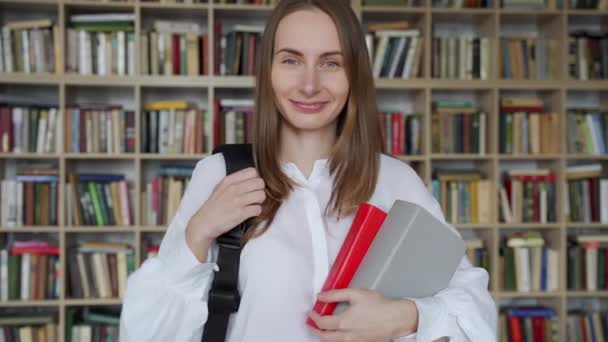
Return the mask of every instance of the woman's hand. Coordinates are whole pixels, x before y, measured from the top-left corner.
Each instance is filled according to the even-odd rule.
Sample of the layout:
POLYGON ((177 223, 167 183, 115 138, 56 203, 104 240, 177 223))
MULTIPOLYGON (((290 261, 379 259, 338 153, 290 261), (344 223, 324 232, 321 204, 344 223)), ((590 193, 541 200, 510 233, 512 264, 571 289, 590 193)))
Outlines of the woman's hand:
POLYGON ((190 248, 201 263, 206 259, 210 242, 219 236, 233 228, 248 218, 260 215, 261 211, 261 204, 266 198, 264 181, 259 176, 255 168, 250 167, 228 175, 217 185, 213 192, 207 200, 190 219, 186 228, 186 240, 190 248))
POLYGON ((329 291, 319 294, 317 298, 324 302, 349 302, 348 308, 340 314, 336 315, 321 316, 312 310, 309 315, 321 330, 313 328, 322 342, 336 342, 340 341, 359 342, 370 342, 389 341, 393 338, 408 335, 416 331, 418 323, 418 313, 416 305, 413 301, 406 299, 395 300, 389 299, 374 291, 361 289, 342 289, 329 291))

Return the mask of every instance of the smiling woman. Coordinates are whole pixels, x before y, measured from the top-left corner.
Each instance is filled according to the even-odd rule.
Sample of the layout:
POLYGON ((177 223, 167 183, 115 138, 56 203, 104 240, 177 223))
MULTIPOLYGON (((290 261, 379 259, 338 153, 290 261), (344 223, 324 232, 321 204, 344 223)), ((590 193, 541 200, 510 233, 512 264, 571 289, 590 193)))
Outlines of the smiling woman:
POLYGON ((387 211, 397 199, 416 203, 445 223, 440 206, 414 171, 406 164, 382 153, 380 128, 378 124, 374 85, 363 34, 359 22, 345 0, 281 0, 269 18, 263 39, 257 67, 256 110, 253 140, 255 167, 227 175, 222 154, 209 156, 198 163, 177 212, 164 237, 157 257, 148 259, 129 279, 121 317, 120 341, 200 341, 209 318, 207 307, 209 287, 218 268, 216 238, 247 219, 252 224, 244 239, 237 285, 241 296, 239 311, 230 317, 226 341, 314 342, 347 341, 432 341, 445 337, 453 341, 496 341, 496 309, 487 289, 488 273, 480 268, 475 268, 463 257, 447 288, 429 298, 386 298, 373 290, 347 289, 319 293, 361 203, 367 202, 387 211), (326 302, 349 302, 349 308, 337 315, 321 317, 311 310, 317 299, 326 302), (305 323, 309 316, 321 330, 312 328, 305 323))

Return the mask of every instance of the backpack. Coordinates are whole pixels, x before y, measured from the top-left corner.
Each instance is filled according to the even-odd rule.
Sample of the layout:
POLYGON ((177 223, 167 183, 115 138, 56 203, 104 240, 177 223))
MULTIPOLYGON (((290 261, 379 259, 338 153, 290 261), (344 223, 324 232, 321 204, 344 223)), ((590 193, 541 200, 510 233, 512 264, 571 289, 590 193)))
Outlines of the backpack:
MULTIPOLYGON (((240 302, 240 296, 237 285, 238 281, 239 267, 241 248, 241 237, 248 227, 247 223, 243 222, 217 238, 218 254, 217 262, 219 269, 215 274, 208 296, 208 315, 201 342, 224 342, 230 315, 238 310, 240 302)), ((255 167, 251 144, 226 144, 216 147, 212 153, 222 153, 224 157, 226 166, 226 176, 248 167, 255 167)))

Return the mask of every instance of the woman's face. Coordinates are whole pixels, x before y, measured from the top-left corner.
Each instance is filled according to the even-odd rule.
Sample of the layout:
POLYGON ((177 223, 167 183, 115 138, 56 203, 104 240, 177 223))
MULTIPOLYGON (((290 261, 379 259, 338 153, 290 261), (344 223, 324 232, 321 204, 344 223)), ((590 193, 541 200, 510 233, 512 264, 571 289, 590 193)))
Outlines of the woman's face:
POLYGON ((344 60, 337 30, 333 21, 328 15, 319 10, 299 10, 285 17, 279 23, 275 37, 272 67, 272 87, 276 97, 278 106, 284 121, 300 131, 315 131, 333 127, 347 100, 350 88, 344 66, 344 60))

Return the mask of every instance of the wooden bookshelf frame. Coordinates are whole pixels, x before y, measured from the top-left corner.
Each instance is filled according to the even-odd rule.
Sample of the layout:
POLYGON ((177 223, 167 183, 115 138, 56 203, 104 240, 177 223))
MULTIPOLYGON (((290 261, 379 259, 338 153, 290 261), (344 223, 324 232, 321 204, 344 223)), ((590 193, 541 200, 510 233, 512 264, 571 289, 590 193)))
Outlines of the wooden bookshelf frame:
MULTIPOLYGON (((491 291, 496 300, 527 298, 536 298, 543 303, 550 302, 559 315, 559 341, 566 341, 566 321, 569 298, 608 299, 608 291, 567 291, 566 286, 566 236, 573 227, 596 229, 608 228, 608 224, 575 224, 566 222, 561 203, 565 189, 565 170, 570 161, 608 162, 608 155, 600 156, 574 155, 567 153, 565 119, 569 92, 577 90, 608 93, 608 80, 577 81, 569 79, 567 72, 567 44, 569 19, 575 17, 588 17, 602 21, 602 28, 608 31, 608 11, 562 9, 533 11, 527 10, 500 9, 498 1, 494 1, 494 7, 486 9, 456 9, 432 8, 429 0, 424 0, 425 6, 397 8, 391 7, 364 6, 361 0, 353 0, 352 5, 360 20, 371 14, 375 18, 386 14, 421 16, 424 27, 422 33, 424 43, 422 77, 411 80, 391 79, 378 79, 375 84, 379 92, 387 90, 401 92, 419 91, 427 102, 422 117, 423 154, 416 156, 401 156, 402 160, 415 164, 425 183, 430 184, 433 167, 438 163, 457 163, 463 161, 482 163, 489 172, 487 176, 497 184, 500 180, 500 167, 503 162, 551 163, 558 174, 557 222, 548 224, 508 224, 498 222, 499 203, 496 196, 492 196, 493 220, 488 224, 457 224, 456 228, 482 231, 489 236, 488 246, 492 268, 491 291), (433 19, 452 14, 488 18, 492 23, 490 30, 490 56, 496 59, 502 19, 506 17, 537 18, 552 18, 559 29, 552 34, 558 38, 561 54, 561 79, 548 81, 522 80, 503 80, 498 77, 497 63, 491 63, 488 80, 448 80, 431 78, 430 47, 433 19), (498 106, 501 93, 509 90, 544 91, 552 94, 551 107, 559 113, 561 122, 561 153, 550 155, 503 155, 498 153, 498 106), (488 152, 483 155, 456 155, 434 154, 430 151, 430 130, 431 102, 434 90, 451 91, 485 91, 494 107, 488 116, 488 152), (535 229, 552 234, 559 240, 560 264, 559 291, 522 293, 502 291, 499 282, 499 249, 501 235, 508 229, 535 229)), ((135 150, 140 151, 140 121, 143 92, 148 88, 181 88, 206 90, 209 111, 217 91, 238 90, 252 91, 255 78, 248 76, 161 76, 139 75, 139 47, 142 18, 148 13, 161 13, 167 10, 178 13, 198 13, 207 21, 210 47, 214 47, 213 22, 216 16, 226 17, 251 14, 261 18, 271 11, 271 6, 240 5, 208 3, 202 4, 162 4, 132 0, 127 3, 75 0, 0 0, 0 14, 9 6, 13 9, 19 6, 36 11, 37 5, 56 6, 56 17, 60 27, 61 69, 54 74, 0 73, 0 87, 37 85, 57 88, 59 109, 62 114, 67 106, 67 88, 90 86, 108 88, 118 87, 132 89, 135 115, 136 139, 135 150), (136 76, 81 76, 64 72, 65 32, 69 11, 92 13, 98 10, 135 13, 136 76)), ((44 159, 56 162, 60 171, 59 210, 59 225, 55 227, 36 227, 0 228, 0 233, 46 233, 57 234, 61 250, 62 290, 58 300, 0 302, 0 307, 32 307, 39 306, 57 308, 59 315, 59 340, 64 341, 66 308, 86 306, 120 305, 121 299, 68 299, 66 291, 66 243, 69 235, 79 233, 123 233, 132 234, 137 266, 141 261, 142 235, 149 233, 163 233, 165 226, 143 226, 140 211, 143 163, 147 161, 197 161, 206 155, 167 155, 140 153, 120 154, 81 154, 60 152, 52 154, 24 153, 20 154, 0 153, 0 161, 44 159), (76 161, 82 162, 87 160, 132 161, 135 169, 133 209, 135 213, 135 225, 130 227, 69 227, 65 225, 64 192, 67 164, 76 161)), ((214 54, 210 53, 209 70, 213 70, 214 54)), ((603 99, 601 105, 608 110, 608 101, 603 99)), ((63 141, 58 139, 58 147, 63 151, 63 141)), ((60 132, 64 126, 58 122, 60 132)))

